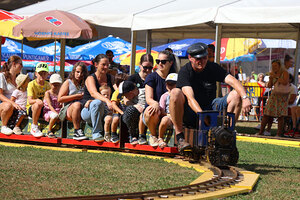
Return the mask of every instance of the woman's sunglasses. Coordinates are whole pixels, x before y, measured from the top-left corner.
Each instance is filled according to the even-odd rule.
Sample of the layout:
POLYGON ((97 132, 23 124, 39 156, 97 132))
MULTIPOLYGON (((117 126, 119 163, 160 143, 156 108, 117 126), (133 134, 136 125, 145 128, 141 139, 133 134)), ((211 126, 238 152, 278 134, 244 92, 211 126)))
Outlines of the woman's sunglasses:
POLYGON ((148 70, 152 70, 154 68, 151 66, 143 66, 142 65, 143 69, 148 70))
POLYGON ((162 64, 166 64, 166 62, 170 60, 163 60, 156 59, 156 63, 159 64, 160 64, 160 61, 162 64))

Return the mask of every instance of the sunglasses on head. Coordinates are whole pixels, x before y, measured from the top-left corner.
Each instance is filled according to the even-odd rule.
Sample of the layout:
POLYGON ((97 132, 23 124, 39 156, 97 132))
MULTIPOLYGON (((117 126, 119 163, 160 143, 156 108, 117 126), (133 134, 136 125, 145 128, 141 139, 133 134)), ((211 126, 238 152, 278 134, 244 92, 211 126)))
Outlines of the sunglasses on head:
POLYGON ((170 60, 163 60, 156 59, 156 63, 159 64, 160 64, 160 61, 162 64, 166 64, 166 62, 170 60))
POLYGON ((151 70, 154 68, 151 66, 143 66, 142 65, 143 69, 148 70, 146 69, 151 70))

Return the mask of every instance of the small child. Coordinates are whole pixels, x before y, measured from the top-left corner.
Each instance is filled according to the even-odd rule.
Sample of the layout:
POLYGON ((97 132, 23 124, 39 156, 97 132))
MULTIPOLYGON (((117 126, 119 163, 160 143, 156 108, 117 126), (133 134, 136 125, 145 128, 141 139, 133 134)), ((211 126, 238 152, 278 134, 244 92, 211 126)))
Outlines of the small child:
POLYGON ((176 87, 176 83, 178 78, 178 76, 176 73, 172 73, 168 75, 165 81, 166 81, 166 87, 168 91, 161 96, 160 101, 159 103, 161 108, 163 108, 163 112, 164 111, 166 112, 162 114, 165 115, 161 120, 159 127, 159 139, 157 140, 159 148, 163 148, 167 146, 166 142, 164 142, 164 135, 168 127, 171 127, 173 124, 170 115, 169 107, 170 99, 170 93, 172 89, 176 87))
POLYGON ((44 118, 48 123, 49 121, 49 126, 48 130, 47 135, 49 138, 54 138, 56 137, 54 133, 53 134, 52 129, 58 118, 58 113, 59 113, 62 106, 61 105, 58 101, 58 94, 62 83, 62 79, 60 75, 58 74, 52 74, 50 78, 50 83, 51 89, 45 92, 44 103, 44 108, 43 112, 44 114, 44 118))
POLYGON ((28 95, 26 109, 27 107, 27 113, 29 117, 32 117, 32 123, 30 133, 35 137, 42 137, 43 135, 38 126, 38 119, 43 117, 43 110, 44 106, 43 99, 45 95, 45 92, 50 89, 50 85, 48 81, 45 80, 47 79, 49 72, 49 68, 47 64, 48 63, 46 63, 41 62, 36 65, 35 76, 37 77, 33 81, 29 82, 27 89, 27 97, 28 95))
MULTIPOLYGON (((104 138, 106 142, 112 142, 116 143, 119 141, 117 140, 112 140, 111 133, 109 132, 112 132, 114 136, 116 133, 119 119, 116 124, 116 122, 114 122, 113 113, 112 111, 108 109, 107 105, 105 103, 105 108, 104 113, 105 111, 104 118, 104 129, 105 135, 104 133, 104 138)), ((109 99, 111 95, 111 89, 109 86, 105 85, 103 87, 102 85, 99 89, 100 92, 104 97, 109 99)))
POLYGON ((22 108, 22 110, 18 110, 18 114, 15 120, 15 125, 13 129, 13 132, 17 135, 21 135, 22 133, 21 128, 20 130, 20 125, 22 121, 26 115, 26 111, 27 93, 27 88, 28 84, 30 81, 28 74, 27 75, 23 74, 19 74, 16 79, 17 89, 14 90, 11 96, 11 100, 13 101, 17 104, 22 108))

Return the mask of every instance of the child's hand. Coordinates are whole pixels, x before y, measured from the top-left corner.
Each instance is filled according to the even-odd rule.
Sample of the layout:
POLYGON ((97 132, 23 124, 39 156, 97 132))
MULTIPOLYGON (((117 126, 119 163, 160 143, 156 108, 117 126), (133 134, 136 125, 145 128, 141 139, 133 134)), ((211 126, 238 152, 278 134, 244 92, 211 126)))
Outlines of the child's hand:
POLYGON ((22 110, 22 109, 18 104, 14 103, 13 104, 14 108, 18 110, 22 110))
POLYGON ((83 107, 88 108, 90 103, 91 103, 92 100, 88 100, 85 104, 85 106, 83 107))

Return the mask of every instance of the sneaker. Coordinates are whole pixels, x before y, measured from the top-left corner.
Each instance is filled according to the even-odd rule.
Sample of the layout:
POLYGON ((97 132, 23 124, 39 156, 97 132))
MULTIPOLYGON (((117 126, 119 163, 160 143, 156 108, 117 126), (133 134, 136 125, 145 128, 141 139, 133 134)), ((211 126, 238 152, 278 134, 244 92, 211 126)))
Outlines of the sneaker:
POLYGON ((101 135, 93 140, 96 142, 103 142, 104 141, 104 137, 100 134, 101 135))
POLYGON ((11 135, 13 132, 13 130, 6 126, 2 126, 1 129, 1 133, 5 134, 6 135, 11 135))
POLYGON ((130 142, 131 145, 137 145, 138 143, 138 141, 136 137, 133 137, 130 142))
POLYGON ((14 127, 13 129, 13 133, 17 135, 22 135, 23 134, 20 128, 21 127, 14 127))
POLYGON ((153 136, 150 136, 149 140, 149 144, 153 147, 157 147, 159 144, 158 145, 158 141, 157 137, 153 136))
POLYGON ((82 129, 79 129, 74 131, 73 139, 76 140, 85 140, 89 138, 87 137, 86 137, 82 129))
POLYGON ((179 152, 181 152, 185 150, 186 149, 191 147, 189 143, 188 143, 182 138, 181 137, 178 141, 177 145, 179 152))
POLYGON ((43 136, 43 133, 40 131, 38 127, 31 127, 31 131, 30 132, 34 137, 38 138, 43 136))
POLYGON ((300 133, 296 131, 294 134, 295 139, 296 138, 300 138, 300 133))
POLYGON ((112 133, 111 138, 111 140, 110 141, 114 143, 118 143, 119 141, 119 137, 116 133, 112 133))
POLYGON ((105 133, 104 138, 105 141, 107 142, 111 142, 111 135, 109 133, 105 133))
POLYGON ((271 136, 271 133, 265 130, 263 134, 265 136, 271 136))
POLYGON ((138 142, 138 144, 143 145, 147 144, 147 140, 143 137, 141 137, 143 136, 139 137, 138 142))
POLYGON ((261 124, 259 124, 255 127, 254 128, 254 129, 259 130, 260 130, 261 126, 261 124))
POLYGON ((292 129, 282 135, 285 137, 293 137, 294 135, 294 130, 292 129))

